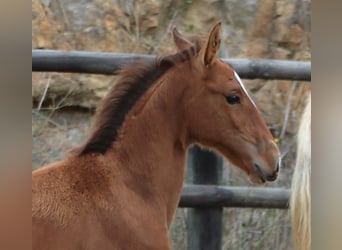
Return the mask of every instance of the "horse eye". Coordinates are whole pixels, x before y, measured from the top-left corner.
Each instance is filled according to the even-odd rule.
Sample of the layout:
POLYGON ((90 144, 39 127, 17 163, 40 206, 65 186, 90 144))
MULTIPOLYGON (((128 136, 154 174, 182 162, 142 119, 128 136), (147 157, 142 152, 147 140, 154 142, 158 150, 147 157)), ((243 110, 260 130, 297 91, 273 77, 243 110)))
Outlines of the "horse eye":
POLYGON ((226 99, 229 104, 239 104, 240 102, 240 97, 236 95, 228 95, 230 96, 226 96, 226 99))

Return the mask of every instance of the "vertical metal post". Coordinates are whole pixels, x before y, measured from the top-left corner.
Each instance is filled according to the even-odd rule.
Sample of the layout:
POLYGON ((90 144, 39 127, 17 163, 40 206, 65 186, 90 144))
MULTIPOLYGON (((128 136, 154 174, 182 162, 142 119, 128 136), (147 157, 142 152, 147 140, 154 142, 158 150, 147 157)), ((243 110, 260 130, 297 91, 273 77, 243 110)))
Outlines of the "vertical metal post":
MULTIPOLYGON (((222 221, 223 208, 189 208, 187 215, 187 226, 188 230, 187 235, 187 250, 222 250, 222 230, 223 226, 222 221)), ((221 183, 222 179, 222 173, 223 159, 214 153, 200 148, 200 147, 196 145, 189 150, 188 155, 187 179, 188 183, 195 184, 213 184, 217 185, 221 183)))

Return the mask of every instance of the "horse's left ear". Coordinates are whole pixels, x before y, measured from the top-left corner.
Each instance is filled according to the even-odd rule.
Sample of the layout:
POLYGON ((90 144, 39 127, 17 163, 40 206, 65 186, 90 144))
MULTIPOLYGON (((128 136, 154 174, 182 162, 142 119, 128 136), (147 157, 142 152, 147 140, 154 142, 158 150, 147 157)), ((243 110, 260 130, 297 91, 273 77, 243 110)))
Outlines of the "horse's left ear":
POLYGON ((206 42, 199 52, 199 56, 202 63, 206 66, 210 65, 211 64, 218 53, 220 48, 221 40, 221 21, 219 21, 212 29, 209 36, 206 41, 206 42))
POLYGON ((182 36, 178 31, 175 26, 174 26, 172 30, 172 33, 175 44, 179 52, 180 51, 189 48, 194 45, 192 43, 183 37, 182 36))

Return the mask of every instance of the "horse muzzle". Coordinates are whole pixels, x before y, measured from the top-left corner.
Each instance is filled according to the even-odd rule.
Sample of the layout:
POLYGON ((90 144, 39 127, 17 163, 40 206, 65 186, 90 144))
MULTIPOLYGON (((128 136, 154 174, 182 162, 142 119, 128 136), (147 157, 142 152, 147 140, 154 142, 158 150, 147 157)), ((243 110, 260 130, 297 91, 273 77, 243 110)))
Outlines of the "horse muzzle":
POLYGON ((275 170, 272 174, 268 174, 259 164, 255 163, 254 162, 254 167, 256 171, 256 172, 260 178, 263 183, 267 181, 269 181, 271 182, 276 180, 277 179, 280 167, 280 159, 276 162, 275 170))

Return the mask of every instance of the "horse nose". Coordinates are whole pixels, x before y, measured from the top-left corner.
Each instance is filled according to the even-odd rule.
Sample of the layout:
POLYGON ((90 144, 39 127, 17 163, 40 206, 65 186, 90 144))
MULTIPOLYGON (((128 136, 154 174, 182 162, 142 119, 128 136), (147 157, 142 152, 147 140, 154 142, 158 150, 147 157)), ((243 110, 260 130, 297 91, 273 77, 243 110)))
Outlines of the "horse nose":
POLYGON ((278 174, 272 175, 270 175, 265 172, 261 166, 256 163, 255 162, 254 166, 259 176, 262 181, 263 182, 270 181, 274 181, 276 179, 277 175, 278 174))
POLYGON ((267 173, 259 164, 255 163, 254 162, 254 166, 260 178, 263 182, 268 181, 275 181, 277 179, 278 175, 278 174, 280 167, 281 162, 280 159, 279 159, 276 164, 274 172, 271 174, 267 174, 267 173))
POLYGON ((281 155, 278 153, 272 157, 270 161, 271 163, 273 160, 274 171, 270 173, 270 178, 275 180, 277 177, 281 167, 281 155))
POLYGON ((262 146, 263 151, 259 152, 259 155, 255 155, 253 165, 254 163, 254 168, 257 174, 262 181, 263 182, 270 181, 274 181, 277 179, 279 171, 280 171, 281 163, 281 157, 277 146, 273 141, 270 143, 265 143, 263 148, 262 146))
POLYGON ((274 181, 277 177, 280 169, 281 163, 281 158, 279 157, 278 161, 276 163, 275 170, 272 175, 269 176, 268 180, 270 181, 274 181))

